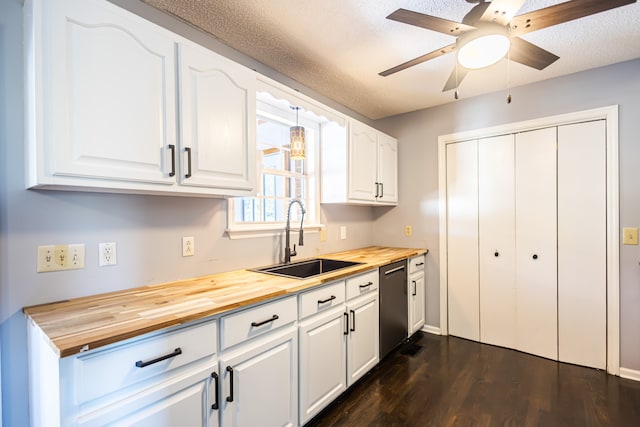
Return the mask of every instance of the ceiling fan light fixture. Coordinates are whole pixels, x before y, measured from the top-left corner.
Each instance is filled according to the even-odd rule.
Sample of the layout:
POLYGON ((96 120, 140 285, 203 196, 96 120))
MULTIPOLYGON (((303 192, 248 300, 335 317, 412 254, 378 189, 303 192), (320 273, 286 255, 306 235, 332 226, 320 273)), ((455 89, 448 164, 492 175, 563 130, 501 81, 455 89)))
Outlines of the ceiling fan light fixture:
POLYGON ((462 67, 469 69, 480 69, 494 64, 500 60, 506 55, 510 48, 510 39, 504 27, 500 26, 493 26, 472 31, 463 35, 458 39, 457 54, 457 60, 462 67))

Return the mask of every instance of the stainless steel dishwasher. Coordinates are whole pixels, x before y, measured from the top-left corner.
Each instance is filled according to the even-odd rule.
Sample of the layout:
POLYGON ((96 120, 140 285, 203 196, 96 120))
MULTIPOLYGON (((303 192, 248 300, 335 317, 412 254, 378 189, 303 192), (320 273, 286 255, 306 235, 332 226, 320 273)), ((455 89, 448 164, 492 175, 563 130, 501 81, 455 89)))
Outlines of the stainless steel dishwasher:
POLYGON ((385 265, 379 269, 379 342, 380 360, 394 349, 398 345, 407 338, 408 330, 408 304, 407 275, 406 260, 385 265))

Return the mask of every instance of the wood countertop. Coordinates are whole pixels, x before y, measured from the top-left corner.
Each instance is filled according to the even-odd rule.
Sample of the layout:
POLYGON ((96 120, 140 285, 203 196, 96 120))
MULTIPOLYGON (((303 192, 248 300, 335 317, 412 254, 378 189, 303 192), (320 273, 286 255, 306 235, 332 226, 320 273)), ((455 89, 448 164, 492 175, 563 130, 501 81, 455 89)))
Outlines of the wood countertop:
POLYGON ((323 255, 322 258, 361 262, 362 264, 306 279, 294 279, 245 270, 238 270, 172 282, 144 286, 132 289, 27 307, 22 310, 45 334, 59 357, 65 357, 161 329, 218 314, 269 299, 293 293, 385 265, 389 263, 426 253, 426 249, 417 249, 373 246, 365 248, 323 255))

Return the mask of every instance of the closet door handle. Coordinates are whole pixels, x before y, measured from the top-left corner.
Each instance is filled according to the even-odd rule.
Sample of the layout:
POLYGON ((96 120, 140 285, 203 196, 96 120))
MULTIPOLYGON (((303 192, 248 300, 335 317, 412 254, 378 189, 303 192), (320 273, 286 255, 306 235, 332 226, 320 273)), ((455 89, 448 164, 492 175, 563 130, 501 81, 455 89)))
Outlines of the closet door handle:
POLYGON ((230 392, 229 396, 226 397, 226 401, 229 402, 233 402, 234 398, 234 388, 233 383, 234 385, 233 376, 233 369, 231 366, 227 366, 225 371, 229 372, 230 381, 229 384, 229 388, 230 392))
POLYGON ((169 176, 171 177, 175 176, 175 145, 171 144, 168 145, 169 150, 171 150, 171 172, 169 172, 169 176))
POLYGON ((185 151, 187 154, 187 173, 185 174, 185 178, 190 178, 192 175, 192 151, 191 147, 185 147, 185 151))
POLYGON ((160 362, 177 356, 181 354, 182 354, 182 350, 178 346, 172 353, 164 355, 154 359, 145 362, 141 360, 135 362, 135 366, 139 368, 141 368, 160 362))
POLYGON ((535 260, 539 259, 538 258, 538 255, 536 254, 535 254, 531 257, 535 260))
POLYGON ((352 319, 352 324, 350 330, 350 331, 354 332, 355 330, 355 312, 354 310, 350 310, 351 315, 352 319))
POLYGON ((210 375, 214 381, 214 386, 215 390, 214 397, 215 395, 215 400, 211 407, 212 410, 216 410, 219 409, 219 378, 218 373, 214 372, 210 375))
POLYGON ((344 335, 349 335, 349 317, 347 312, 343 313, 345 320, 345 326, 344 335))
POLYGON ((499 256, 499 252, 497 250, 494 254, 495 257, 498 257, 499 256))
POLYGON ((280 318, 279 317, 277 314, 274 314, 271 318, 258 322, 252 322, 251 325, 253 327, 258 327, 263 325, 274 321, 280 318))
POLYGON ((415 280, 412 280, 413 285, 413 289, 412 296, 416 296, 417 294, 417 284, 415 280))

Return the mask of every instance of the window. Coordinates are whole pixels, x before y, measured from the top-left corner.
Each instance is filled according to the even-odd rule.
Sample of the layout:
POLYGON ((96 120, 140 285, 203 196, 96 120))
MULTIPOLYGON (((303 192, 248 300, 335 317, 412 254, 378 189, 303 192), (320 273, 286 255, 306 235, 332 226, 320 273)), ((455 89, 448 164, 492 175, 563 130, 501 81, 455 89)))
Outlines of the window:
MULTIPOLYGON (((288 102, 276 99, 264 93, 258 93, 257 108, 256 136, 258 167, 258 194, 254 197, 240 197, 230 200, 229 205, 228 232, 231 237, 237 237, 241 235, 254 236, 265 232, 270 234, 275 230, 282 230, 286 222, 288 205, 292 199, 300 199, 305 207, 304 228, 319 227, 319 184, 316 176, 320 133, 320 120, 314 114, 301 109, 299 113, 299 124, 305 127, 306 157, 303 161, 290 159, 290 139, 289 129, 296 124, 296 114, 288 102)), ((296 203, 291 210, 291 222, 296 224, 300 222, 301 211, 296 203)))

